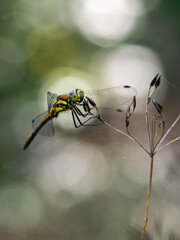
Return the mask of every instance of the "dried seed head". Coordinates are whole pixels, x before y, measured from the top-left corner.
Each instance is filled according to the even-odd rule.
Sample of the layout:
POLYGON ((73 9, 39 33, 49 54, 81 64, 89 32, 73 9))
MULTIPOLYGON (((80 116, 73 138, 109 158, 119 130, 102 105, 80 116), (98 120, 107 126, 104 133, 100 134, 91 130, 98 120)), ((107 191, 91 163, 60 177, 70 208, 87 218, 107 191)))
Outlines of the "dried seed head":
POLYGON ((147 99, 147 103, 149 106, 151 99, 151 97, 148 97, 147 99))
POLYGON ((150 87, 153 87, 155 84, 159 76, 159 72, 153 79, 150 84, 150 87))
POLYGON ((126 112, 126 114, 129 114, 130 112, 130 106, 128 106, 126 112))
POLYGON ((155 88, 157 88, 160 84, 161 80, 161 76, 159 75, 157 78, 156 82, 155 83, 155 88))
POLYGON ((129 123, 129 119, 127 117, 125 121, 126 123, 126 127, 128 127, 130 122, 129 123))
POLYGON ((133 112, 135 110, 136 106, 136 97, 134 95, 133 102, 133 112))
POLYGON ((159 113, 160 115, 162 112, 163 108, 156 100, 152 99, 152 101, 155 107, 159 113))

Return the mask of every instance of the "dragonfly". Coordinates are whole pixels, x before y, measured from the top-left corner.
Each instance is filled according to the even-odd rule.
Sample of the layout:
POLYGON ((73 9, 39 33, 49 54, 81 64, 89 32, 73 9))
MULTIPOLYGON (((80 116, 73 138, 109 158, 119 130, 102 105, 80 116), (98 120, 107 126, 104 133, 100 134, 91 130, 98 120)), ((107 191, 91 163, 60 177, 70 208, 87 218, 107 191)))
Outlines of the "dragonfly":
POLYGON ((100 125, 103 121, 99 109, 113 109, 123 105, 132 100, 136 94, 136 90, 130 86, 125 85, 121 86, 104 89, 98 90, 86 90, 76 89, 66 94, 59 95, 55 93, 47 92, 47 100, 48 110, 35 117, 32 122, 33 131, 29 135, 24 145, 23 150, 27 149, 37 134, 52 137, 55 133, 53 122, 53 120, 59 116, 61 116, 65 113, 69 113, 67 118, 67 114, 66 114, 64 120, 69 123, 72 122, 74 128, 78 128, 82 126, 93 126, 100 125), (99 124, 98 122, 94 120, 98 120, 99 124), (71 112, 70 117, 69 116, 71 112))

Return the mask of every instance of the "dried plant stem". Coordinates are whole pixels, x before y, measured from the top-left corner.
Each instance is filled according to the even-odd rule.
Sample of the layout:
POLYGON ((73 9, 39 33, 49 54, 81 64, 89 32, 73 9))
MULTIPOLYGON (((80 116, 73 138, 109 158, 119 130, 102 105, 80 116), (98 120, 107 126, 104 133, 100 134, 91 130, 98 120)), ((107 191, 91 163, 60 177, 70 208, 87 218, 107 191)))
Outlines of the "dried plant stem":
POLYGON ((118 132, 124 135, 132 140, 137 144, 149 155, 149 152, 145 149, 141 143, 140 144, 138 140, 136 140, 129 132, 127 127, 127 133, 124 132, 114 127, 108 123, 103 119, 102 120, 102 116, 100 120, 103 122, 103 123, 117 132, 118 132))
POLYGON ((146 101, 146 107, 145 111, 146 121, 146 126, 148 137, 149 144, 150 148, 150 150, 152 150, 152 146, 151 137, 150 131, 149 118, 149 106, 151 97, 153 94, 155 90, 155 88, 153 92, 150 92, 151 86, 148 91, 148 93, 146 101))
POLYGON ((149 156, 150 154, 149 153, 140 142, 136 139, 130 134, 129 129, 130 128, 126 127, 127 132, 129 137, 141 147, 149 156))
POLYGON ((163 136, 160 140, 156 146, 156 150, 155 153, 159 151, 161 149, 173 142, 179 139, 180 137, 178 137, 175 139, 166 144, 160 148, 158 150, 158 147, 164 140, 172 129, 178 122, 180 119, 180 114, 179 114, 175 121, 173 123, 163 136))
POLYGON ((149 182, 148 187, 148 191, 146 205, 146 209, 145 214, 144 223, 142 231, 140 240, 144 240, 144 237, 146 229, 148 218, 149 204, 150 200, 151 188, 152 182, 153 166, 153 159, 154 161, 153 156, 154 158, 153 154, 151 157, 150 170, 149 182))
MULTIPOLYGON (((98 119, 104 123, 106 125, 116 131, 126 136, 127 137, 128 137, 133 140, 135 140, 133 138, 124 132, 119 129, 116 128, 111 125, 104 120, 99 111, 97 107, 96 106, 96 110, 98 114, 98 119)), ((96 116, 92 114, 95 118, 96 116)))
POLYGON ((101 117, 101 119, 100 119, 103 123, 117 132, 118 132, 124 135, 134 141, 135 141, 132 137, 127 134, 119 129, 118 129, 114 127, 108 123, 101 117))
POLYGON ((149 121, 149 117, 148 113, 149 109, 149 105, 147 102, 146 107, 146 126, 147 130, 148 138, 150 149, 152 149, 151 142, 150 130, 149 121))
POLYGON ((163 107, 154 99, 152 99, 152 96, 156 89, 160 84, 160 76, 156 75, 156 76, 152 81, 149 89, 147 98, 145 114, 146 122, 146 127, 149 145, 149 150, 146 149, 136 138, 132 136, 129 129, 130 119, 133 113, 136 106, 136 98, 134 97, 132 102, 128 107, 126 111, 126 117, 125 121, 126 131, 123 131, 114 127, 103 119, 97 107, 96 108, 98 115, 94 115, 91 113, 92 116, 95 117, 101 121, 106 125, 117 132, 118 132, 126 136, 140 146, 150 157, 150 168, 148 188, 147 198, 145 211, 145 215, 144 222, 141 234, 140 240, 144 240, 147 225, 148 219, 149 208, 151 191, 152 180, 153 170, 153 166, 154 156, 158 151, 172 143, 180 139, 180 136, 175 139, 169 142, 161 147, 159 147, 164 140, 171 131, 176 125, 180 119, 180 113, 178 116, 175 121, 174 121, 166 132, 165 131, 165 118, 163 112, 163 107), (155 105, 156 113, 153 118, 149 116, 150 110, 149 106, 151 102, 155 105), (153 86, 154 86, 154 90, 151 90, 153 86))
MULTIPOLYGON (((153 150, 155 153, 155 150, 159 143, 163 137, 164 135, 165 129, 164 126, 160 137, 156 144, 154 142, 154 150, 153 150)), ((159 130, 159 129, 158 128, 158 130, 159 130)), ((158 135, 158 132, 157 133, 158 135)))
MULTIPOLYGON (((151 154, 145 149, 141 143, 130 134, 128 127, 126 127, 127 133, 124 132, 119 129, 118 129, 114 127, 110 124, 104 120, 99 111, 97 107, 96 108, 96 109, 98 113, 98 119, 104 123, 106 125, 117 132, 118 132, 124 135, 132 140, 137 144, 149 155, 151 154)), ((92 115, 94 116, 93 113, 92 115)))
POLYGON ((151 131, 152 132, 151 136, 152 146, 154 145, 156 132, 157 132, 156 129, 156 124, 155 120, 152 120, 152 124, 151 131))
POLYGON ((155 153, 156 153, 161 150, 165 147, 176 141, 180 139, 180 137, 178 137, 169 142, 164 145, 156 150, 155 153))

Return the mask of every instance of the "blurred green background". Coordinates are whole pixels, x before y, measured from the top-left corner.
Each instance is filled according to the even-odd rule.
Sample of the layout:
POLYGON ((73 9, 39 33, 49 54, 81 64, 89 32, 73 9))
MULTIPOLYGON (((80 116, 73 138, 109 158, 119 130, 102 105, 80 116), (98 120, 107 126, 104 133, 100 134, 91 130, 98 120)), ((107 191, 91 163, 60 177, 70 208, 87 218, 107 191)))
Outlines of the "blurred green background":
MULTIPOLYGON (((150 1, 140 0, 8 0, 0 2, 0 96, 1 120, 0 129, 1 134, 0 145, 0 239, 49 240, 61 239, 66 240, 98 240, 137 239, 143 223, 147 189, 149 166, 148 156, 137 146, 124 137, 107 129, 87 131, 85 129, 75 132, 65 129, 57 122, 55 126, 56 130, 56 136, 52 138, 37 136, 31 145, 26 151, 21 150, 25 141, 32 128, 31 123, 33 117, 46 110, 46 94, 48 90, 60 94, 76 88, 89 89, 98 89, 128 84, 136 88, 139 98, 139 105, 143 101, 150 81, 157 72, 162 73, 175 87, 169 85, 165 92, 163 105, 171 106, 170 118, 179 110, 180 46, 180 17, 179 13, 180 1, 154 0, 150 1)), ((149 239, 180 239, 179 221, 180 217, 180 168, 178 142, 157 155, 154 168, 153 185, 148 225, 149 239)), ((134 122, 134 129, 138 130, 140 135, 146 133, 134 122)))

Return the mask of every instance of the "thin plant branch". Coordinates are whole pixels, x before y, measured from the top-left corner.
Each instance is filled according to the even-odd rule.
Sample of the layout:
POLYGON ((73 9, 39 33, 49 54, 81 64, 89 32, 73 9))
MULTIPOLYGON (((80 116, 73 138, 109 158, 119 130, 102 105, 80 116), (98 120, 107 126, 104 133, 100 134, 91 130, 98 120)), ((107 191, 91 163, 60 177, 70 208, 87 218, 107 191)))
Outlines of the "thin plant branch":
POLYGON ((180 139, 180 136, 172 140, 161 147, 159 147, 163 142, 172 129, 173 129, 180 119, 180 113, 178 116, 175 121, 174 121, 165 133, 165 123, 166 125, 165 118, 163 108, 156 100, 152 98, 153 95, 157 89, 160 85, 161 77, 158 73, 151 82, 148 91, 146 102, 145 114, 146 124, 147 135, 149 144, 149 151, 131 134, 129 129, 130 121, 136 107, 136 97, 134 96, 131 103, 126 110, 126 115, 125 122, 126 132, 116 128, 104 120, 99 111, 95 103, 90 105, 93 105, 97 111, 97 115, 94 115, 91 111, 91 109, 88 110, 89 114, 98 119, 106 125, 117 132, 124 135, 132 140, 146 152, 150 157, 150 168, 148 188, 144 222, 141 234, 140 240, 144 240, 148 219, 150 200, 152 184, 153 168, 154 157, 156 153, 165 147, 174 142, 180 139), (150 114, 150 104, 154 105, 156 113, 152 118, 150 114))
POLYGON ((154 153, 156 153, 163 149, 165 147, 176 141, 180 139, 180 137, 178 137, 169 142, 164 145, 156 150, 154 153))
MULTIPOLYGON (((157 144, 156 148, 161 144, 170 132, 180 119, 180 114, 179 114, 175 121, 173 123, 169 128, 161 139, 159 143, 157 144)), ((162 148, 156 149, 156 153, 157 152, 164 147, 160 147, 162 148)), ((174 143, 174 140, 173 140, 169 143, 165 145, 167 146, 168 145, 173 141, 174 143)), ((180 137, 176 138, 178 140, 180 137)))
POLYGON ((153 162, 154 158, 152 157, 154 157, 152 154, 151 158, 150 167, 150 174, 149 178, 148 191, 146 205, 145 215, 143 228, 142 231, 140 240, 144 240, 144 237, 145 233, 148 220, 149 205, 150 201, 151 189, 152 183, 153 167, 153 162))
POLYGON ((154 144, 158 142, 158 138, 157 140, 159 134, 160 128, 160 122, 157 129, 156 133, 155 131, 154 140, 154 144))
POLYGON ((144 146, 136 139, 133 137, 129 131, 129 129, 127 126, 126 128, 128 135, 129 136, 130 136, 132 140, 138 144, 149 156, 151 154, 147 151, 149 150, 146 150, 144 146))
MULTIPOLYGON (((155 150, 157 147, 162 138, 163 138, 165 130, 165 127, 163 126, 162 132, 160 137, 156 144, 154 146, 154 153, 155 151, 155 150)), ((163 125, 164 125, 164 124, 163 123, 163 125)))
MULTIPOLYGON (((151 131, 152 135, 151 133, 151 144, 153 147, 154 144, 156 132, 156 122, 153 118, 152 122, 151 131)), ((151 151, 152 153, 152 148, 151 151)))
POLYGON ((149 96, 150 92, 150 88, 149 87, 148 96, 146 102, 146 110, 145 114, 146 118, 146 124, 148 139, 150 147, 151 150, 151 138, 150 134, 149 119, 149 103, 150 99, 149 96))
POLYGON ((148 138, 150 149, 151 152, 152 150, 152 146, 151 137, 150 130, 149 115, 149 105, 151 101, 151 98, 154 93, 156 90, 156 89, 160 84, 160 76, 158 73, 151 82, 149 87, 146 101, 146 108, 145 112, 146 120, 146 126, 148 138), (152 89, 153 87, 153 91, 152 89))
MULTIPOLYGON (((149 153, 141 143, 131 135, 128 129, 128 127, 125 129, 127 129, 127 133, 124 132, 119 129, 116 128, 104 120, 99 111, 97 107, 96 106, 96 110, 98 113, 98 119, 103 122, 103 123, 117 132, 118 132, 124 135, 132 140, 137 144, 148 154, 149 154, 149 153)), ((133 110, 134 112, 134 109, 133 110)))

